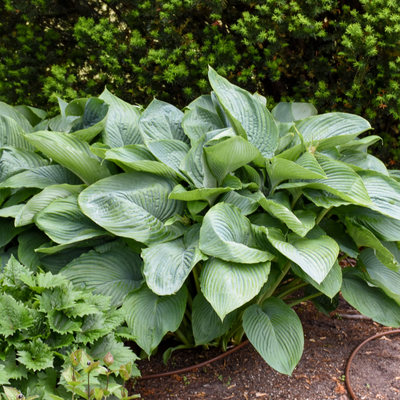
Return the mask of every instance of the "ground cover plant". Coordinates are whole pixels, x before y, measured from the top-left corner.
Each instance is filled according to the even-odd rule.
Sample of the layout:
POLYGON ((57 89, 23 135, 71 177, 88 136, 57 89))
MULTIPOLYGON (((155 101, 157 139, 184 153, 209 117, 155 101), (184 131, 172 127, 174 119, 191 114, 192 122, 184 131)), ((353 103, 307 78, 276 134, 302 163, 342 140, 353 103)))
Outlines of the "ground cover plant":
POLYGON ((269 365, 281 373, 291 374, 301 356, 304 342, 301 322, 291 307, 306 299, 312 299, 320 310, 327 312, 335 309, 340 290, 345 299, 362 313, 385 325, 400 326, 399 286, 400 276, 400 176, 398 171, 388 171, 383 163, 367 152, 368 146, 380 140, 379 136, 357 137, 371 128, 367 120, 355 115, 343 113, 317 114, 315 107, 306 103, 280 103, 269 113, 265 98, 233 85, 210 68, 209 77, 213 92, 197 99, 181 111, 169 104, 155 99, 144 111, 119 99, 106 90, 98 98, 76 99, 68 104, 60 100, 60 116, 42 121, 40 109, 25 108, 25 117, 15 108, 2 104, 0 109, 1 175, 2 262, 16 254, 21 262, 62 276, 99 294, 111 296, 111 304, 123 313, 127 326, 119 331, 124 337, 135 341, 143 351, 142 356, 151 356, 164 338, 176 338, 176 346, 164 352, 164 361, 168 360, 173 350, 198 346, 218 346, 225 350, 230 343, 238 344, 245 335, 269 365), (337 259, 346 257, 358 259, 357 267, 341 269, 337 259), (304 293, 301 298, 290 299, 298 290, 304 293))

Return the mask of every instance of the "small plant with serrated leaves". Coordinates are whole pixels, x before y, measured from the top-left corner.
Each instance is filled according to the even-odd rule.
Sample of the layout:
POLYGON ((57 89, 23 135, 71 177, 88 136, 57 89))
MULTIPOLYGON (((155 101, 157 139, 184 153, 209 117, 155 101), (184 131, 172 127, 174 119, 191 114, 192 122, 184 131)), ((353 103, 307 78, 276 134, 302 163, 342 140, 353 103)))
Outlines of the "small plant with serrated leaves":
POLYGON ((33 400, 39 397, 38 395, 28 396, 30 397, 25 397, 21 392, 16 389, 11 387, 7 387, 3 386, 3 391, 5 392, 0 395, 3 397, 7 400, 33 400))
POLYGON ((120 365, 135 362, 136 355, 123 345, 115 333, 122 322, 124 318, 120 310, 110 306, 110 297, 92 294, 89 290, 75 287, 63 276, 40 272, 34 273, 20 263, 12 256, 0 276, 1 291, 0 296, 0 344, 1 348, 0 363, 0 384, 11 384, 26 393, 28 397, 36 394, 41 396, 64 395, 66 391, 61 387, 57 387, 58 379, 67 356, 66 352, 73 346, 84 346, 86 352, 94 357, 102 357, 109 351, 113 351, 116 359, 120 365))

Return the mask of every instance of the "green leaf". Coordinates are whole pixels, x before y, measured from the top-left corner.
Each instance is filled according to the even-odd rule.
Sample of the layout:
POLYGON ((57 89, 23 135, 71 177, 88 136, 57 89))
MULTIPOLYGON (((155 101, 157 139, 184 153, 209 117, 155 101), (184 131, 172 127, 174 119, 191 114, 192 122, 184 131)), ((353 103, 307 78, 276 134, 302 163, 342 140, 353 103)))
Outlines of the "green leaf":
POLYGON ((217 258, 211 258, 204 264, 200 278, 201 287, 204 297, 208 300, 219 317, 223 321, 226 315, 246 303, 258 294, 266 281, 267 281, 270 270, 270 262, 264 262, 252 264, 243 264, 223 261, 217 258))
POLYGON ((8 379, 23 379, 21 378, 27 379, 28 377, 26 366, 22 364, 18 364, 16 361, 16 356, 15 351, 12 347, 6 351, 4 359, 0 359, 0 365, 3 366, 8 379))
POLYGON ((47 187, 40 193, 34 196, 25 204, 20 212, 16 217, 15 222, 15 226, 22 226, 27 225, 34 222, 35 216, 46 207, 53 201, 57 199, 69 197, 69 196, 78 194, 86 187, 83 185, 73 185, 63 184, 61 185, 52 185, 47 187))
POLYGON ((304 195, 317 206, 320 207, 326 208, 339 207, 343 205, 348 205, 352 203, 346 201, 335 195, 329 192, 322 190, 313 189, 307 188, 302 188, 301 190, 304 195))
POLYGON ((99 225, 118 236, 131 238, 146 244, 170 240, 182 235, 185 229, 181 224, 165 225, 166 221, 176 214, 180 216, 183 212, 184 202, 167 199, 176 183, 172 179, 164 178, 144 172, 133 172, 113 176, 102 180, 92 185, 81 193, 79 197, 79 205, 84 214, 85 214, 99 225), (147 200, 151 198, 151 203, 147 200))
POLYGON ((205 216, 200 234, 200 249, 203 253, 229 261, 240 263, 251 264, 270 260, 275 257, 266 251, 260 250, 255 247, 256 243, 255 231, 249 220, 241 213, 239 209, 231 205, 223 203, 219 203, 210 209, 205 216))
POLYGON ((210 205, 214 203, 217 198, 220 194, 225 193, 232 191, 232 189, 223 187, 219 188, 214 188, 206 189, 208 188, 203 188, 192 190, 187 190, 181 185, 176 185, 169 195, 170 200, 171 199, 183 201, 199 201, 206 200, 210 205))
POLYGON ((49 238, 45 234, 41 232, 37 229, 33 228, 20 234, 18 237, 19 246, 18 247, 18 257, 21 263, 33 271, 37 271, 37 267, 41 266, 41 262, 39 261, 40 253, 35 252, 35 249, 48 242, 49 238))
MULTIPOLYGON (((17 123, 20 128, 26 132, 29 132, 32 128, 31 124, 29 122, 25 117, 25 116, 20 113, 16 107, 13 107, 3 102, 0 102, 0 118, 6 117, 11 119, 17 123)), ((16 146, 14 147, 18 147, 20 146, 16 146)))
POLYGON ((13 335, 15 332, 20 331, 27 329, 32 325, 33 321, 30 315, 29 311, 22 303, 18 302, 11 296, 3 293, 0 297, 0 309, 2 310, 1 314, 0 323, 0 333, 6 337, 13 335))
POLYGON ((208 258, 198 249, 198 238, 194 241, 190 241, 180 238, 173 241, 159 244, 155 244, 143 250, 142 255, 144 263, 143 273, 145 277, 148 287, 155 293, 161 296, 174 294, 181 288, 192 269, 200 260, 205 260, 208 258))
POLYGON ((253 305, 246 309, 243 315, 243 327, 247 336, 252 344, 270 366, 279 372, 290 376, 299 361, 302 355, 304 344, 304 339, 302 326, 300 320, 294 311, 281 300, 274 298, 268 298, 261 306, 257 305, 253 305))
POLYGON ((377 287, 372 287, 366 282, 362 273, 359 269, 349 267, 344 269, 343 270, 343 283, 341 291, 343 296, 347 302, 358 310, 363 314, 371 318, 375 321, 384 325, 394 327, 400 327, 400 306, 381 289, 377 287))
POLYGON ((129 294, 126 298, 124 302, 123 308, 127 323, 132 332, 132 335, 137 338, 136 342, 147 354, 151 354, 153 350, 157 347, 166 333, 170 331, 173 332, 179 328, 184 314, 187 298, 187 290, 185 285, 174 295, 161 297, 153 293, 150 289, 143 287, 129 294))
POLYGON ((271 158, 273 156, 278 144, 278 130, 277 125, 273 117, 265 106, 264 106, 248 92, 230 83, 226 79, 221 77, 209 66, 209 81, 233 126, 237 134, 243 136, 260 151, 263 157, 271 158))
POLYGON ((9 188, 19 188, 23 187, 30 188, 38 188, 42 189, 48 186, 63 184, 78 185, 82 183, 79 178, 61 165, 49 165, 22 172, 15 175, 0 183, 0 187, 9 188))
POLYGON ((215 109, 214 104, 210 95, 201 95, 194 100, 188 105, 186 106, 184 110, 192 110, 197 106, 212 112, 217 113, 215 109))
POLYGON ((189 139, 185 134, 181 125, 184 114, 174 106, 159 100, 154 99, 140 117, 139 124, 140 131, 144 140, 152 140, 171 139, 180 140, 186 143, 189 143, 189 139))
POLYGON ((51 311, 48 315, 48 322, 51 330, 64 335, 68 333, 72 333, 80 331, 80 326, 81 324, 70 319, 63 311, 51 311))
POLYGON ((209 147, 203 148, 206 156, 207 164, 211 172, 217 180, 218 187, 220 186, 227 175, 239 168, 251 162, 252 160, 260 155, 259 151, 250 143, 242 137, 236 136, 209 147))
POLYGON ((338 160, 347 164, 352 167, 355 171, 370 170, 378 172, 384 175, 388 176, 389 174, 383 162, 377 158, 369 154, 362 151, 354 150, 343 150, 338 160))
POLYGON ((260 195, 257 193, 253 193, 248 190, 240 190, 238 191, 232 191, 224 194, 219 198, 219 202, 223 202, 229 204, 231 204, 240 209, 242 214, 245 215, 253 214, 257 210, 259 206, 259 201, 260 195))
POLYGON ((318 114, 317 110, 313 104, 309 103, 291 102, 293 103, 280 102, 272 109, 271 113, 279 122, 284 123, 289 123, 313 116, 318 114))
POLYGON ((36 126, 38 124, 47 117, 47 112, 43 110, 37 108, 24 105, 19 105, 21 106, 14 106, 14 110, 18 111, 21 114, 26 118, 32 127, 36 126))
POLYGON ((313 279, 296 264, 292 263, 291 269, 296 275, 306 282, 310 284, 319 291, 323 293, 331 299, 340 291, 342 283, 342 275, 341 268, 337 260, 336 261, 323 281, 319 284, 313 279))
POLYGON ((196 346, 205 345, 209 343, 227 332, 234 322, 236 317, 236 311, 229 313, 222 321, 213 308, 203 295, 202 293, 198 293, 193 301, 192 320, 192 328, 196 346))
POLYGON ((26 227, 20 227, 16 228, 14 225, 14 220, 9 218, 1 221, 0 238, 0 247, 2 247, 6 245, 16 236, 28 228, 26 227))
POLYGON ((4 278, 2 283, 3 287, 20 288, 23 284, 21 279, 23 275, 30 276, 30 270, 21 264, 15 259, 13 255, 11 255, 10 259, 7 264, 4 270, 4 278))
POLYGON ((10 384, 9 380, 8 380, 9 378, 6 371, 5 370, 5 366, 0 364, 0 383, 1 385, 10 384))
POLYGON ((379 241, 375 235, 366 228, 362 226, 357 225, 346 218, 346 224, 349 235, 351 236, 356 243, 358 247, 369 247, 374 249, 377 257, 385 266, 395 271, 399 270, 400 266, 400 261, 396 260, 395 256, 379 241))
POLYGON ((86 288, 93 290, 93 293, 111 296, 111 301, 113 306, 117 306, 121 305, 126 295, 132 291, 140 287, 143 281, 141 270, 142 262, 139 256, 127 247, 118 247, 105 252, 98 252, 93 250, 83 254, 69 263, 66 267, 61 270, 61 274, 65 276, 76 285, 84 284, 86 288))
POLYGON ((287 234, 287 240, 284 235, 277 229, 272 228, 268 230, 267 236, 272 245, 289 259, 300 266, 310 277, 320 284, 326 277, 337 259, 339 252, 339 247, 333 239, 325 235, 322 235, 314 239, 302 238, 295 234, 287 234))
POLYGON ((341 152, 344 150, 356 150, 366 152, 369 146, 379 141, 383 141, 381 137, 376 135, 369 135, 361 139, 358 138, 340 146, 339 147, 339 151, 341 152))
POLYGON ((0 147, 10 146, 18 148, 25 149, 32 151, 35 149, 24 137, 24 131, 13 119, 6 116, 0 115, 0 147))
POLYGON ((0 210, 0 218, 8 218, 10 217, 15 218, 20 212, 24 206, 23 204, 19 205, 16 205, 8 207, 2 208, 0 210))
MULTIPOLYGON (((66 134, 44 131, 27 134, 25 138, 39 150, 41 151, 53 160, 67 168, 82 179, 83 182, 89 185, 103 178, 110 176, 110 172, 105 165, 102 165, 100 159, 92 153, 88 144, 84 141, 66 134)), ((64 181, 59 183, 72 183, 64 181)))
POLYGON ((115 96, 106 89, 105 89, 99 98, 109 104, 109 108, 107 122, 104 130, 102 134, 103 143, 108 145, 112 148, 116 148, 128 145, 144 143, 139 131, 139 124, 140 112, 138 107, 129 104, 115 96))
POLYGON ((39 339, 35 339, 27 345, 23 351, 18 351, 18 361, 34 372, 53 367, 53 351, 44 343, 39 339))
POLYGON ((301 210, 291 211, 290 201, 287 193, 279 192, 267 198, 260 196, 259 203, 270 215, 276 217, 287 225, 291 229, 300 236, 304 237, 315 225, 316 214, 310 210, 305 211, 301 210))

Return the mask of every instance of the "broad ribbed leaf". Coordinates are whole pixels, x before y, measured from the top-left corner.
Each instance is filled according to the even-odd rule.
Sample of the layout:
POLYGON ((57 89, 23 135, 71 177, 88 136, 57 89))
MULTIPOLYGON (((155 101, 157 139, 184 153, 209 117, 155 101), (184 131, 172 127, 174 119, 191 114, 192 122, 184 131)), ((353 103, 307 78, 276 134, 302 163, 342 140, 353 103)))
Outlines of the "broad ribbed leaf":
POLYGON ((47 166, 41 167, 19 173, 0 183, 0 187, 9 188, 19 188, 23 187, 30 188, 36 188, 43 189, 49 186, 60 184, 80 185, 82 182, 79 178, 61 165, 49 165, 47 166))
POLYGON ((74 195, 69 197, 56 199, 52 202, 35 216, 35 224, 48 235, 54 242, 61 244, 69 244, 109 234, 90 219, 84 215, 78 206, 78 195, 74 195))
POLYGON ((220 194, 229 192, 233 190, 232 188, 225 188, 223 187, 206 189, 208 188, 203 188, 192 190, 187 191, 182 185, 177 185, 170 194, 169 197, 171 199, 185 201, 194 201, 203 200, 207 201, 210 205, 214 204, 215 200, 220 194))
POLYGON ((208 166, 211 172, 217 180, 218 185, 221 185, 227 174, 249 163, 260 154, 258 150, 253 145, 243 138, 239 136, 236 136, 212 146, 204 148, 205 153, 208 166))
POLYGON ((338 160, 345 163, 350 165, 355 171, 370 170, 378 172, 388 176, 389 174, 383 162, 377 158, 370 154, 366 153, 362 151, 352 150, 346 150, 341 152, 340 157, 338 160))
POLYGON ((391 178, 374 171, 361 171, 359 174, 370 197, 373 204, 370 208, 392 218, 400 220, 400 183, 391 178))
POLYGON ((205 254, 223 259, 223 260, 246 264, 250 264, 267 261, 272 259, 273 255, 265 251, 255 248, 256 240, 254 228, 248 219, 241 213, 239 209, 231 205, 223 203, 219 203, 209 210, 204 219, 200 234, 200 250, 205 254))
POLYGON ((109 108, 107 122, 102 135, 103 143, 108 145, 112 148, 122 147, 128 145, 144 143, 139 131, 139 124, 140 112, 138 107, 129 104, 115 96, 106 89, 105 89, 99 98, 109 104, 109 108))
POLYGON ((70 248, 66 250, 53 254, 46 255, 39 252, 36 253, 40 256, 40 261, 43 266, 45 271, 49 271, 53 274, 58 274, 61 270, 63 268, 74 260, 79 257, 83 254, 93 249, 90 247, 76 247, 74 248, 70 248))
POLYGON ((15 227, 14 224, 14 219, 8 218, 7 219, 1 220, 0 239, 0 248, 7 245, 13 238, 28 228, 24 227, 15 227))
POLYGON ((176 177, 175 172, 169 167, 163 163, 158 161, 148 149, 145 145, 130 145, 124 147, 108 150, 105 155, 105 159, 112 161, 122 168, 126 172, 130 172, 133 170, 145 172, 149 172, 154 174, 163 176, 176 177))
POLYGON ((375 250, 376 255, 381 262, 387 267, 395 271, 398 271, 400 267, 400 262, 396 260, 395 256, 385 247, 373 233, 366 228, 362 226, 352 223, 350 219, 346 218, 346 224, 348 232, 353 239, 359 247, 369 247, 375 250))
POLYGON ((182 122, 182 126, 186 135, 189 137, 192 144, 196 142, 205 134, 211 131, 225 128, 224 124, 215 111, 216 110, 211 111, 205 108, 196 105, 191 111, 187 112, 183 118, 182 122))
POLYGON ((381 289, 377 287, 372 287, 367 284, 361 271, 355 268, 345 268, 343 271, 343 283, 341 291, 343 296, 347 302, 358 310, 363 314, 371 318, 375 321, 384 325, 394 327, 400 327, 400 306, 381 289))
POLYGON ((300 236, 304 237, 315 225, 316 214, 310 210, 299 210, 292 212, 291 210, 289 198, 287 194, 283 192, 279 192, 269 197, 260 196, 259 203, 270 215, 279 219, 287 225, 291 229, 300 236))
POLYGON ((137 338, 136 343, 149 355, 159 344, 166 333, 170 331, 173 332, 179 328, 184 314, 187 298, 187 291, 186 286, 183 286, 178 293, 174 295, 161 297, 155 294, 148 288, 144 287, 129 294, 126 298, 124 302, 123 308, 125 312, 127 323, 132 335, 137 338))
POLYGON ((383 141, 381 137, 376 135, 369 135, 361 139, 356 138, 356 139, 349 142, 345 144, 340 146, 339 149, 340 152, 344 150, 356 150, 366 152, 369 146, 379 141, 383 141))
POLYGON ((105 252, 100 252, 93 250, 83 254, 68 264, 60 273, 65 276, 76 285, 79 284, 84 284, 86 288, 93 290, 93 293, 111 296, 111 302, 112 306, 121 306, 125 297, 132 291, 137 289, 142 285, 143 281, 141 270, 142 262, 138 254, 134 253, 129 247, 117 247, 105 252))
POLYGON ((0 147, 12 146, 15 147, 25 149, 32 151, 35 149, 24 137, 25 131, 18 124, 15 120, 7 116, 0 115, 0 147))
POLYGON ((387 295, 395 300, 400 305, 400 272, 396 272, 388 268, 379 261, 375 254, 373 249, 368 248, 363 250, 360 254, 359 260, 361 264, 365 269, 367 273, 365 278, 374 285, 380 287, 387 295))
MULTIPOLYGON (((32 129, 32 125, 29 122, 16 108, 9 105, 3 102, 0 102, 0 118, 2 117, 6 117, 11 119, 16 122, 21 129, 26 132, 28 132, 32 129)), ((12 144, 7 144, 10 145, 12 144)))
POLYGON ((264 262, 252 264, 243 264, 231 262, 227 262, 217 258, 211 258, 203 266, 200 278, 200 282, 203 295, 209 302, 222 321, 231 312, 246 303, 258 294, 266 281, 267 281, 270 270, 270 262, 264 262))
POLYGON ((279 122, 284 123, 289 123, 313 116, 318 114, 317 110, 313 104, 309 103, 291 102, 293 103, 280 102, 272 109, 271 113, 279 122))
MULTIPOLYGON (((314 146, 318 146, 318 141, 321 139, 333 139, 330 147, 335 144, 334 140, 338 137, 343 136, 350 141, 352 140, 362 133, 372 128, 368 121, 356 115, 336 112, 334 113, 328 113, 316 116, 312 116, 295 123, 296 128, 303 137, 305 142, 312 142, 314 146)), ((301 142, 297 136, 294 140, 293 144, 297 144, 301 142)), ((320 150, 323 148, 319 147, 317 148, 320 150)))
POLYGON ((104 179, 92 185, 83 191, 79 197, 79 206, 85 214, 99 225, 116 235, 133 239, 146 244, 172 240, 182 235, 184 228, 181 224, 163 225, 167 220, 176 214, 181 215, 185 206, 183 202, 167 199, 170 193, 176 184, 173 180, 143 172, 131 172, 117 175, 104 179))
POLYGON ((42 232, 36 228, 33 228, 29 230, 22 233, 18 236, 18 240, 19 244, 18 249, 18 258, 21 263, 33 271, 36 271, 38 267, 42 265, 40 259, 40 254, 34 250, 36 249, 45 243, 49 242, 49 238, 42 232))
POLYGON ((189 139, 185 134, 181 125, 184 114, 173 105, 154 99, 140 117, 139 122, 139 128, 143 138, 145 141, 150 140, 154 140, 171 139, 180 140, 186 143, 189 143, 189 139))
POLYGON ((268 230, 268 238, 272 245, 289 259, 300 266, 310 277, 320 284, 326 277, 337 259, 339 252, 339 247, 333 239, 325 235, 322 235, 315 239, 302 238, 295 234, 288 234, 287 241, 284 235, 278 230, 272 228, 268 230))
POLYGON ((201 293, 198 293, 193 301, 192 320, 193 335, 195 340, 196 346, 207 344, 227 332, 235 320, 236 315, 236 311, 229 313, 222 322, 211 305, 201 293))
POLYGON ((177 173, 177 175, 181 177, 186 180, 188 179, 184 176, 179 168, 182 161, 190 150, 189 146, 185 143, 179 140, 148 140, 147 143, 147 147, 151 152, 157 159, 177 173))
POLYGON ((43 110, 33 107, 22 105, 18 106, 14 106, 15 111, 16 110, 26 118, 32 127, 34 127, 40 123, 40 122, 46 118, 47 114, 47 112, 43 110))
POLYGON ((49 162, 38 155, 30 151, 24 149, 20 149, 13 147, 5 147, 0 150, 0 182, 1 182, 14 175, 20 172, 48 165, 49 162))
POLYGON ((214 104, 212 100, 211 95, 201 95, 190 103, 190 104, 185 107, 185 110, 192 110, 197 106, 217 114, 214 104))
POLYGON ((22 226, 27 225, 33 222, 35 215, 46 207, 54 200, 60 198, 64 198, 68 197, 72 195, 78 194, 86 187, 83 185, 72 185, 65 184, 61 185, 54 185, 46 187, 42 192, 32 197, 23 207, 16 217, 15 226, 22 226))
MULTIPOLYGON (((37 148, 53 160, 69 169, 83 180, 88 185, 106 177, 110 176, 110 172, 105 165, 102 165, 100 159, 91 152, 88 143, 66 134, 44 131, 25 135, 26 139, 37 148)), ((61 183, 70 183, 68 182, 58 182, 61 183)))
POLYGON ((319 291, 323 293, 332 299, 336 294, 340 291, 342 283, 342 275, 341 268, 337 260, 335 262, 328 274, 322 282, 318 283, 313 279, 296 264, 293 262, 291 267, 293 272, 304 281, 310 284, 319 291))
POLYGON ((270 158, 273 156, 278 144, 278 130, 277 125, 273 117, 266 107, 264 106, 248 92, 228 82, 228 80, 218 75, 210 66, 209 71, 209 80, 221 104, 227 112, 228 118, 233 117, 230 121, 235 128, 237 134, 242 135, 242 130, 244 130, 250 143, 254 145, 261 153, 265 157, 270 158), (236 126, 239 122, 240 126, 236 126))
POLYGON ((306 188, 302 188, 301 190, 304 195, 318 207, 328 208, 335 207, 339 207, 343 205, 347 205, 352 204, 331 193, 323 190, 314 189, 306 188))
POLYGON ((23 204, 19 205, 12 205, 14 206, 0 208, 0 217, 3 218, 7 218, 11 217, 14 218, 19 214, 21 210, 24 206, 23 204))
POLYGON ((257 305, 253 305, 246 309, 243 316, 243 327, 247 336, 251 343, 270 366, 279 372, 290 376, 299 361, 302 355, 304 344, 304 336, 301 322, 295 312, 281 300, 276 298, 268 298, 261 306, 257 305))
POLYGON ((232 191, 222 195, 219 199, 219 202, 223 202, 226 203, 231 204, 240 209, 243 215, 248 215, 254 213, 258 209, 259 205, 258 201, 260 197, 259 193, 253 193, 248 190, 240 190, 238 191, 232 191))

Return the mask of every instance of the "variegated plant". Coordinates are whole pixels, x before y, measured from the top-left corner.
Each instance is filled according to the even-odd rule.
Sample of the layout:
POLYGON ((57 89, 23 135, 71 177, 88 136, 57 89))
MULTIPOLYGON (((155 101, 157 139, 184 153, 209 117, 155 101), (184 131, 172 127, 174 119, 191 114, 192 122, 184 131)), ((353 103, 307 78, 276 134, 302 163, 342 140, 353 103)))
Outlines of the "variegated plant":
MULTIPOLYGON (((400 175, 398 171, 388 171, 383 163, 367 152, 368 146, 379 140, 378 136, 358 137, 372 128, 367 121, 356 115, 337 113, 318 114, 310 103, 280 103, 270 112, 263 97, 237 88, 210 68, 209 77, 213 92, 194 101, 182 112, 170 104, 155 100, 144 110, 126 103, 106 91, 97 99, 79 99, 67 104, 60 100, 61 115, 32 127, 29 122, 30 113, 41 115, 37 109, 18 108, 22 113, 3 104, 0 110, 1 169, 0 173, 1 225, 0 242, 5 260, 13 251, 27 265, 61 273, 77 284, 83 283, 96 292, 112 295, 114 304, 124 308, 126 315, 126 337, 134 339, 147 355, 153 353, 165 336, 175 336, 178 349, 211 344, 225 349, 230 342, 239 343, 245 334, 268 364, 282 373, 290 374, 300 359, 304 342, 301 322, 291 307, 306 299, 312 299, 320 310, 327 312, 335 309, 339 293, 362 313, 385 325, 400 326, 400 175), (339 259, 348 257, 357 259, 357 267, 340 268, 339 259)), ((168 359, 171 349, 164 356, 168 359)))

